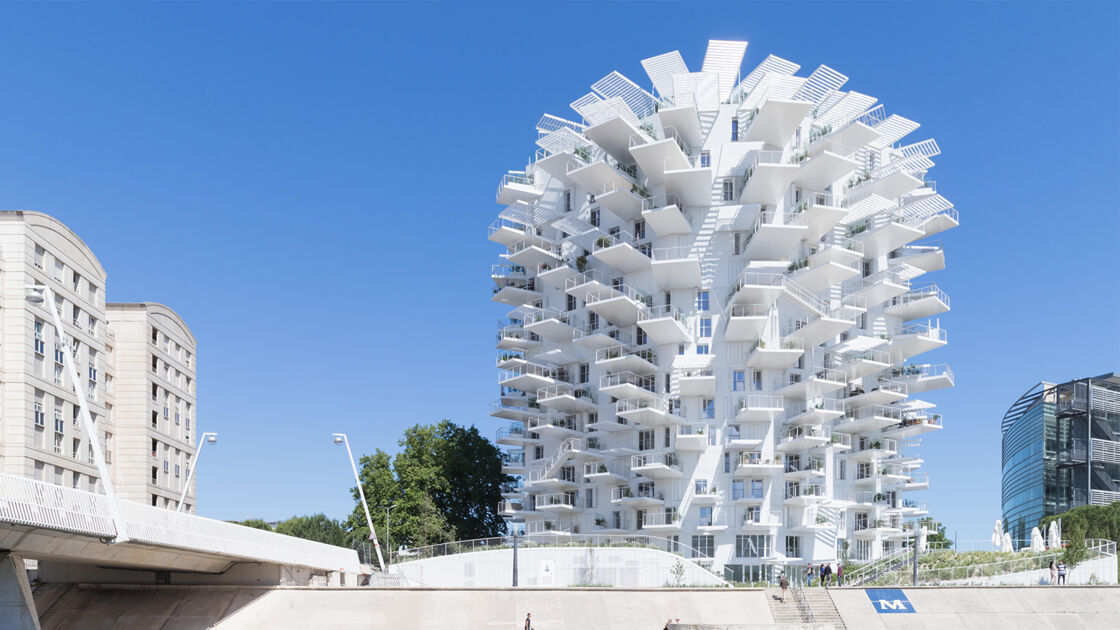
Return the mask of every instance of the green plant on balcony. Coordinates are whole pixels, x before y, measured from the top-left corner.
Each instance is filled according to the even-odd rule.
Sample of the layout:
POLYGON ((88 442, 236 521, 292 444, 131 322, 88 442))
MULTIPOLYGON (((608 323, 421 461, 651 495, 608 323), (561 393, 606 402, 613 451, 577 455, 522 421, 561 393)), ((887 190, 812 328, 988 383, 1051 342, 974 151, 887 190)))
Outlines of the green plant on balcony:
POLYGON ((790 164, 798 164, 803 161, 807 160, 809 157, 809 153, 806 151, 795 155, 791 157, 790 164))
POLYGON ((601 528, 605 528, 607 522, 605 518, 601 516, 595 516, 595 526, 601 528))
POLYGON ((787 272, 792 272, 797 270, 808 266, 809 262, 807 256, 801 259, 790 264, 787 268, 787 272))
POLYGON ((649 122, 645 122, 640 125, 640 130, 649 136, 654 138, 655 133, 653 125, 649 122))
POLYGON ((607 466, 603 463, 599 463, 597 467, 597 472, 600 473, 606 473, 607 471, 607 466))
POLYGON ((651 199, 652 195, 646 186, 639 186, 632 183, 631 192, 635 193, 642 197, 647 199, 651 199))
POLYGON ((621 497, 624 498, 632 498, 633 495, 630 487, 627 486, 622 488, 621 497))
POLYGON ((887 498, 885 494, 880 492, 875 494, 872 501, 877 503, 886 501, 887 498))
POLYGON ((828 520, 826 516, 822 514, 817 514, 816 519, 816 523, 819 524, 827 524, 828 520))
POLYGON ((549 521, 544 521, 544 529, 548 531, 549 531, 553 530, 555 526, 553 522, 549 521))
POLYGON ((606 236, 600 236, 595 242, 596 248, 604 248, 612 246, 612 239, 606 236))
POLYGON ((576 146, 573 152, 577 157, 586 162, 590 162, 591 156, 589 148, 585 146, 576 146))
POLYGON ((575 259, 576 268, 578 272, 582 273, 586 271, 587 265, 587 255, 581 255, 575 259))

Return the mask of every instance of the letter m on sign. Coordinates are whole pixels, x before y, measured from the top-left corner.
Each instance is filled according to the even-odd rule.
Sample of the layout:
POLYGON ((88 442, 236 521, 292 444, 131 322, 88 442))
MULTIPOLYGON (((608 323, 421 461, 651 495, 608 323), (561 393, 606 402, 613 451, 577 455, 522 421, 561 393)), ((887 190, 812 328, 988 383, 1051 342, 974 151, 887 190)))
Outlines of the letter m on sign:
POLYGON ((901 589, 865 589, 870 601, 875 609, 877 613, 883 614, 888 613, 915 613, 915 609, 901 589))

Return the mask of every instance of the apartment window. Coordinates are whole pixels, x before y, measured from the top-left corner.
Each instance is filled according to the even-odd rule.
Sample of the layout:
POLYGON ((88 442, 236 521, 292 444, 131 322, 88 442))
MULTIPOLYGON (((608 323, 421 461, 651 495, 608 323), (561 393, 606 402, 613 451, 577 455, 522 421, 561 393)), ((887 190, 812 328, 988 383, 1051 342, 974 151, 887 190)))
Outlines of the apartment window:
POLYGON ((664 392, 669 393, 671 389, 671 375, 668 373, 664 375, 664 392))
POLYGON ((745 371, 741 370, 732 371, 732 391, 745 391, 746 388, 745 383, 745 371))
POLYGON ((176 478, 180 477, 180 466, 181 465, 177 464, 174 467, 174 474, 176 478))
POLYGON ((72 277, 72 287, 74 292, 77 293, 79 292, 80 282, 81 282, 81 278, 80 274, 75 271, 72 277))
POLYGON ((871 275, 871 260, 864 260, 862 263, 862 276, 867 277, 871 275))
POLYGON ((72 323, 76 326, 80 326, 79 320, 80 322, 81 309, 76 305, 72 305, 72 323))
POLYGON ((731 141, 738 141, 739 137, 739 126, 737 118, 732 118, 731 123, 731 141))
POLYGON ((700 164, 701 168, 710 167, 710 151, 702 150, 700 157, 700 164))
POLYGON ((760 499, 764 498, 763 481, 760 479, 751 479, 749 482, 750 498, 760 499))
POLYGON ((701 317, 699 320, 699 336, 702 338, 707 338, 712 336, 712 317, 701 317))
POLYGON ((859 315, 859 322, 858 324, 859 328, 866 330, 867 328, 867 313, 863 313, 859 315))
POLYGON ((41 392, 36 392, 36 399, 34 403, 34 424, 40 426, 45 426, 45 414, 43 409, 42 394, 41 392))
POLYGON ((72 425, 76 427, 78 426, 80 409, 79 405, 72 405, 72 425))
POLYGON ((786 553, 787 557, 796 558, 801 558, 801 552, 800 537, 796 536, 786 536, 786 553))
POLYGON ((54 384, 59 385, 63 385, 63 367, 61 364, 55 363, 53 367, 53 380, 54 384))
POLYGON ((55 433, 53 447, 54 453, 58 454, 62 454, 63 450, 62 446, 64 437, 61 433, 55 433))
POLYGON ((722 201, 733 201, 734 193, 734 184, 733 180, 729 178, 725 178, 722 182, 722 201))
POLYGON ((543 446, 537 445, 534 449, 534 459, 538 460, 543 458, 544 452, 543 446))
POLYGON ((39 355, 45 355, 45 343, 43 339, 43 322, 37 319, 34 321, 34 352, 39 355))
POLYGON ((745 483, 741 480, 734 480, 732 483, 732 500, 737 500, 745 498, 745 483))
POLYGON ((571 190, 564 190, 564 211, 569 213, 572 209, 571 198, 571 190))
POLYGON ((77 459, 79 455, 81 440, 76 438, 72 440, 72 458, 77 459))
POLYGON ((94 363, 90 362, 88 365, 89 380, 92 382, 96 382, 98 379, 98 371, 94 363))
POLYGON ((741 233, 736 231, 733 235, 733 255, 739 255, 741 252, 741 233))
POLYGON ((731 457, 730 453, 726 452, 723 455, 723 473, 731 473, 731 457))
POLYGON ((693 557, 711 557, 714 553, 714 536, 710 535, 693 535, 692 538, 693 557))
POLYGON ((710 354, 710 348, 708 344, 696 344, 696 355, 706 355, 710 354))
POLYGON ((158 343, 158 330, 154 327, 152 327, 151 332, 151 343, 154 345, 158 343))
POLYGON ((703 399, 703 417, 706 419, 715 419, 715 399, 703 399))
POLYGON ((699 512, 699 520, 697 525, 703 527, 709 527, 713 525, 713 508, 709 506, 701 506, 699 512))
POLYGON ((63 278, 63 272, 64 266, 61 260, 56 258, 54 261, 54 272, 53 276, 55 280, 61 282, 63 278))
POLYGON ((697 299, 696 303, 698 311, 705 312, 710 310, 710 292, 706 290, 697 291, 697 299))
POLYGON ((41 246, 36 245, 34 251, 34 263, 35 267, 39 269, 43 269, 43 263, 45 255, 45 251, 41 246))
POLYGON ((638 327, 636 333, 636 341, 637 345, 642 346, 648 344, 648 337, 646 332, 640 327, 638 327))
POLYGON ((638 450, 650 450, 655 448, 655 440, 654 431, 650 429, 638 431, 638 450))
POLYGON ((56 433, 63 433, 65 426, 61 406, 54 408, 54 419, 55 429, 56 433))
POLYGON ((566 310, 571 311, 575 309, 577 305, 576 297, 570 294, 566 296, 566 310))
POLYGON ((185 363, 186 367, 190 368, 192 364, 192 355, 189 351, 185 353, 185 363))
POLYGON ((846 461, 842 459, 837 459, 836 474, 838 480, 846 480, 846 461))
POLYGON ((64 351, 60 345, 54 345, 54 360, 57 365, 62 366, 64 363, 64 351))
POLYGON ((678 344, 678 355, 683 355, 685 354, 686 346, 685 344, 678 344))
POLYGON ((621 290, 623 283, 623 277, 617 277, 612 279, 611 283, 612 289, 617 290, 621 290))
POLYGON ((761 558, 770 556, 769 541, 769 536, 765 535, 737 535, 736 540, 735 553, 736 557, 745 558, 761 558))
POLYGON ((762 391, 762 370, 752 370, 752 391, 762 391))
POLYGON ((639 220, 634 223, 634 227, 633 231, 635 239, 644 239, 646 235, 645 229, 646 225, 644 220, 639 220))
POLYGON ((671 448, 671 437, 672 431, 670 426, 665 426, 663 434, 663 444, 664 448, 671 448))
POLYGON ((590 210, 589 217, 589 223, 595 227, 600 227, 600 208, 594 208, 590 210))
POLYGON ((595 497, 594 488, 588 488, 585 490, 586 504, 586 508, 595 508, 595 497))

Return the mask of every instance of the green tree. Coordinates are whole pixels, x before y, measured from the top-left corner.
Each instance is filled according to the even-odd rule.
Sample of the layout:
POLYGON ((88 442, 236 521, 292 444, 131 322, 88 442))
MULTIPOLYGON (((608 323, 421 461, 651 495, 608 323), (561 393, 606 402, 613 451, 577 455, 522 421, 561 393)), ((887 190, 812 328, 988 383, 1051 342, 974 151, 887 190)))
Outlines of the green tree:
POLYGON ((338 546, 350 547, 350 534, 337 520, 331 519, 321 513, 308 516, 295 516, 277 524, 274 531, 278 533, 338 546))
MULTIPOLYGON (((1104 506, 1093 506, 1089 505, 1077 507, 1062 514, 1042 518, 1039 523, 1039 528, 1045 535, 1051 522, 1061 519, 1061 535, 1069 543, 1063 554, 1063 559, 1070 567, 1081 561, 1087 556, 1085 541, 1092 538, 1111 540, 1120 544, 1120 501, 1104 506)), ((1120 556, 1117 563, 1120 565, 1120 556)))
POLYGON ((244 526, 263 530, 272 531, 272 527, 267 522, 262 519, 256 518, 252 518, 242 521, 231 521, 234 523, 244 526))
MULTIPOLYGON (((370 510, 375 529, 380 542, 387 545, 385 522, 385 510, 378 506, 399 504, 401 497, 400 487, 393 472, 391 459, 388 454, 378 449, 371 455, 363 455, 359 461, 359 474, 370 510)), ((368 541, 369 537, 368 527, 358 491, 356 486, 350 490, 356 505, 345 524, 354 540, 368 541)), ((396 514, 392 514, 390 523, 395 539, 400 540, 397 534, 398 527, 396 514)))

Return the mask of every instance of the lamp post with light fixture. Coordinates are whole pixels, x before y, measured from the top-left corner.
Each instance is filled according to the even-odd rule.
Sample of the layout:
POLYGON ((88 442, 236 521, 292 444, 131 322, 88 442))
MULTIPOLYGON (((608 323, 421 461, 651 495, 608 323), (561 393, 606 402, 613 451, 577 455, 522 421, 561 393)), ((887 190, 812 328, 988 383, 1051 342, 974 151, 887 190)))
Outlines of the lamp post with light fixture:
POLYGON ((204 443, 216 443, 218 434, 213 432, 206 432, 200 437, 199 444, 196 450, 194 460, 189 468, 187 480, 178 503, 177 512, 182 512, 185 499, 196 468, 201 455, 202 450, 204 443))
POLYGON ((371 539, 374 545, 380 569, 385 574, 385 566, 377 537, 373 525, 368 505, 365 497, 363 488, 349 444, 346 434, 340 433, 331 434, 335 444, 343 444, 346 448, 354 474, 361 501, 366 517, 371 539))

